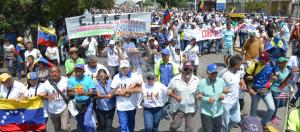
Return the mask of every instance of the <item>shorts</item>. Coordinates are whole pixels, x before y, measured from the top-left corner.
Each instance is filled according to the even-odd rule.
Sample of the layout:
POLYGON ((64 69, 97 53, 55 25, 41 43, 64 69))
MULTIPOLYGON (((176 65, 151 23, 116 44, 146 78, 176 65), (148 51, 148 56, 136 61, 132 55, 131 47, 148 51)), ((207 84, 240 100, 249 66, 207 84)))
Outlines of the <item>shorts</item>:
POLYGON ((226 56, 233 56, 234 55, 232 46, 231 48, 229 48, 226 47, 222 49, 223 55, 226 56))

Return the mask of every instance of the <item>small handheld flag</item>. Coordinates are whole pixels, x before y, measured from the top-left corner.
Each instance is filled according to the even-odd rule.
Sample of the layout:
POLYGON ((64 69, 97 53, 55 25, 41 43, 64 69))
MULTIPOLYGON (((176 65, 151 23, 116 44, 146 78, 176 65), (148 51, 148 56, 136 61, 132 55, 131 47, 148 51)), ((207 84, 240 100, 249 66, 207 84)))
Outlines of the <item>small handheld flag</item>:
POLYGON ((166 3, 164 15, 163 24, 167 24, 170 18, 171 18, 171 14, 169 9, 167 3, 166 3))

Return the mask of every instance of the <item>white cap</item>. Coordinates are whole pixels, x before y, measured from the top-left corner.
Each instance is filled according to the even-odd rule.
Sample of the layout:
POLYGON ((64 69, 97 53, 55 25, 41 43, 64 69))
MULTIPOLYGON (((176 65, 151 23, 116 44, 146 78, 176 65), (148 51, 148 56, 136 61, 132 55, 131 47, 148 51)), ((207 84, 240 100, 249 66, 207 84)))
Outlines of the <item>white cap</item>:
POLYGON ((129 69, 130 65, 128 60, 121 60, 120 63, 120 68, 128 67, 129 69))
POLYGON ((114 40, 110 40, 109 43, 111 45, 115 45, 115 41, 114 40))

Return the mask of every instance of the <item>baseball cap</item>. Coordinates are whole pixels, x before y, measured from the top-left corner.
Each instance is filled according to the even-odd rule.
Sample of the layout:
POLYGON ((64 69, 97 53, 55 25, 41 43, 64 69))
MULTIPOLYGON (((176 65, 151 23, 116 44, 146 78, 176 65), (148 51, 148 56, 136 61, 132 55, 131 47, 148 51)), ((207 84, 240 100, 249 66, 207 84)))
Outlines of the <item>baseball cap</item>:
POLYGON ((71 49, 70 47, 70 52, 74 52, 72 51, 77 52, 78 50, 78 48, 74 47, 72 47, 71 49))
POLYGON ((39 77, 38 76, 37 72, 30 72, 29 74, 28 72, 27 79, 30 80, 35 80, 39 77))
POLYGON ((258 60, 261 61, 269 61, 269 56, 268 52, 264 51, 260 53, 258 60))
POLYGON ((278 60, 278 62, 287 62, 289 60, 285 57, 280 57, 278 60))
POLYGON ((176 44, 175 49, 180 49, 180 47, 181 46, 177 45, 176 44))
POLYGON ((260 132, 262 131, 262 127, 261 123, 258 119, 258 118, 250 116, 251 117, 247 117, 242 120, 240 124, 241 124, 241 128, 243 132, 260 132))
POLYGON ((146 77, 147 80, 154 80, 155 78, 155 76, 153 72, 147 72, 146 77))
POLYGON ((210 73, 218 72, 218 68, 216 64, 212 63, 213 64, 209 64, 207 67, 207 72, 210 73))
POLYGON ((184 69, 192 69, 193 71, 194 67, 190 61, 186 61, 185 63, 184 61, 183 68, 184 69))
POLYGON ((3 82, 4 82, 8 79, 12 77, 10 74, 6 73, 2 73, 0 76, 0 81, 3 82))
POLYGON ((110 40, 109 43, 111 45, 115 45, 115 41, 114 40, 110 40))
POLYGON ((165 48, 166 49, 163 49, 161 53, 163 54, 161 55, 169 56, 170 55, 170 51, 169 50, 165 48))
POLYGON ((128 67, 129 69, 130 65, 130 64, 128 60, 121 60, 120 63, 120 68, 128 67))
POLYGON ((76 68, 83 69, 84 69, 84 65, 82 64, 76 64, 75 66, 75 70, 76 68))
POLYGON ((249 36, 255 36, 257 34, 254 32, 249 32, 249 36))
POLYGON ((177 42, 177 39, 172 39, 171 42, 177 42))

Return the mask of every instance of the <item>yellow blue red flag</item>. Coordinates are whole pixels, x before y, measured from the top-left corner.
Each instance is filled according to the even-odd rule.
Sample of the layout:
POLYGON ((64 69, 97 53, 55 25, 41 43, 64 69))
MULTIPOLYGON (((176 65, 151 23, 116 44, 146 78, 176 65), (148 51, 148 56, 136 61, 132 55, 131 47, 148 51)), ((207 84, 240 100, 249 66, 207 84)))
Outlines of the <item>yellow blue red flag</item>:
POLYGON ((20 101, 5 99, 0 99, 0 130, 1 132, 22 131, 45 131, 46 126, 45 125, 45 121, 43 109, 43 102, 41 98, 39 97, 34 97, 32 98, 20 101))
POLYGON ((57 40, 56 32, 55 28, 51 28, 43 27, 38 25, 38 43, 39 45, 50 46, 56 46, 57 40))

